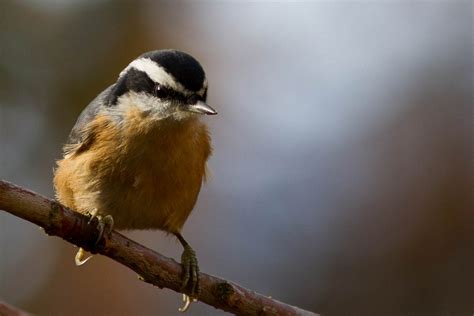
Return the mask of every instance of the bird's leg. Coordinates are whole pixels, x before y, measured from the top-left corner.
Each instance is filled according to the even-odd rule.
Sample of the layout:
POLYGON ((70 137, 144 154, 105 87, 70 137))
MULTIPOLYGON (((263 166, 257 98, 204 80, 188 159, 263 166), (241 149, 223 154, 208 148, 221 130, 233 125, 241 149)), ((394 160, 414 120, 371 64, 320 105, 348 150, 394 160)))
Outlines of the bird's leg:
POLYGON ((180 233, 175 233, 175 235, 183 246, 184 250, 181 257, 181 262, 183 271, 181 291, 183 291, 187 288, 190 288, 190 296, 183 294, 183 300, 186 304, 178 310, 182 312, 187 310, 191 302, 196 302, 200 292, 199 283, 199 270, 197 258, 195 252, 182 236, 180 233))
MULTIPOLYGON (((97 228, 99 231, 98 237, 95 243, 96 246, 103 237, 105 232, 108 236, 112 232, 114 223, 112 215, 107 215, 103 217, 101 215, 97 215, 98 210, 94 209, 90 214, 90 218, 87 224, 91 224, 95 217, 98 221, 97 228)), ((79 266, 84 264, 93 257, 91 256, 84 258, 85 254, 85 250, 83 248, 79 248, 78 252, 76 253, 75 260, 76 265, 79 266)))

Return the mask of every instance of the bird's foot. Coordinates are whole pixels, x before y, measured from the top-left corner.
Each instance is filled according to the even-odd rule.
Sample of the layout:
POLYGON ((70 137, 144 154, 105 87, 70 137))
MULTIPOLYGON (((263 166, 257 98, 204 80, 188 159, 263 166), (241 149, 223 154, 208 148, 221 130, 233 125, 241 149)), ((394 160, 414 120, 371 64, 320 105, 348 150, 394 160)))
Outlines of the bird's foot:
POLYGON ((199 270, 197 258, 195 252, 189 245, 185 245, 183 253, 181 258, 181 262, 183 269, 182 283, 181 290, 182 292, 186 290, 186 289, 190 289, 189 295, 183 294, 183 300, 185 304, 182 308, 178 308, 180 312, 185 312, 189 307, 192 302, 196 302, 199 295, 200 290, 199 285, 199 270))
POLYGON ((113 217, 110 215, 102 216, 93 214, 89 220, 89 224, 95 219, 93 218, 97 218, 98 221, 97 228, 99 232, 95 245, 97 245, 104 236, 104 232, 108 237, 110 235, 113 229, 114 223, 113 217))
MULTIPOLYGON (((98 220, 97 227, 99 231, 97 239, 94 245, 97 245, 104 236, 104 233, 108 235, 112 232, 114 223, 113 217, 111 215, 107 215, 103 217, 100 215, 96 215, 97 211, 96 210, 90 214, 90 218, 87 224, 91 224, 96 218, 98 220)), ((92 255, 86 258, 85 257, 85 251, 83 248, 79 248, 78 252, 76 254, 75 259, 75 263, 78 267, 84 264, 92 258, 92 255)))

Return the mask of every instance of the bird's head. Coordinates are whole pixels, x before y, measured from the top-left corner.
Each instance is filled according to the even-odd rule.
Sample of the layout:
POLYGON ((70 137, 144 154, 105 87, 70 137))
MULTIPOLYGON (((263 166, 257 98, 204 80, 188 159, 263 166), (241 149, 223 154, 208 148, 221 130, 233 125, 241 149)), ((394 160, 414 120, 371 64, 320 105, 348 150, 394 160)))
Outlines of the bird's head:
POLYGON ((206 103, 208 85, 204 71, 198 61, 188 54, 175 50, 158 50, 143 54, 129 64, 120 74, 108 97, 108 106, 125 109, 130 106, 134 106, 157 119, 171 118, 178 120, 185 119, 197 114, 213 115, 218 113, 206 103))

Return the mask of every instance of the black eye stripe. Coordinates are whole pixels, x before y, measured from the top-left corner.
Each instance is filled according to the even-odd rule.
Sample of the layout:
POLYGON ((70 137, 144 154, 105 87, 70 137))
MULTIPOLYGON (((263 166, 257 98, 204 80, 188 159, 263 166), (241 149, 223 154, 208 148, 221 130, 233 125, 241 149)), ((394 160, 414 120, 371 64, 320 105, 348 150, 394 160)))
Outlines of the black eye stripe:
POLYGON ((185 95, 169 87, 159 84, 155 84, 154 95, 161 99, 173 100, 183 102, 185 102, 187 98, 185 95))
POLYGON ((187 103, 190 104, 194 104, 199 100, 201 99, 200 96, 199 96, 195 94, 191 95, 189 98, 188 96, 187 103))
POLYGON ((112 105, 116 104, 119 97, 130 91, 139 92, 153 93, 154 83, 145 72, 133 68, 128 70, 126 74, 119 78, 117 82, 114 86, 108 98, 108 104, 112 105))

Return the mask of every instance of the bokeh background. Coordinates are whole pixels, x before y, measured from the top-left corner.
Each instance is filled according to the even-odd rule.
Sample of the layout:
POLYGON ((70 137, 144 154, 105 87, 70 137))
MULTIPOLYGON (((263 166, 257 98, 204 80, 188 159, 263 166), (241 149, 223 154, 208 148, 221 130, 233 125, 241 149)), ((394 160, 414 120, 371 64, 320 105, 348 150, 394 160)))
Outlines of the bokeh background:
MULTIPOLYGON (((215 152, 209 164, 212 174, 183 233, 197 251, 202 270, 228 279, 291 304, 327 315, 471 315, 474 311, 474 223, 472 191, 472 124, 473 54, 472 1, 399 1, 269 2, 77 0, 71 1, 38 0, 0 1, 0 177, 52 197, 52 170, 69 132, 82 108, 110 83, 127 64, 142 52, 162 48, 175 48, 191 53, 204 64, 210 84, 209 103, 219 111, 219 116, 205 118, 212 132, 215 152)), ((48 237, 37 227, 0 211, 0 299, 37 315, 177 315, 182 296, 169 290, 160 290, 137 280, 137 274, 100 255, 81 268, 74 266, 75 247, 57 238, 48 237)), ((166 255, 179 259, 182 247, 173 239, 157 231, 128 232, 128 236, 166 255)), ((221 311, 200 303, 193 305, 188 315, 223 315, 221 311)))

